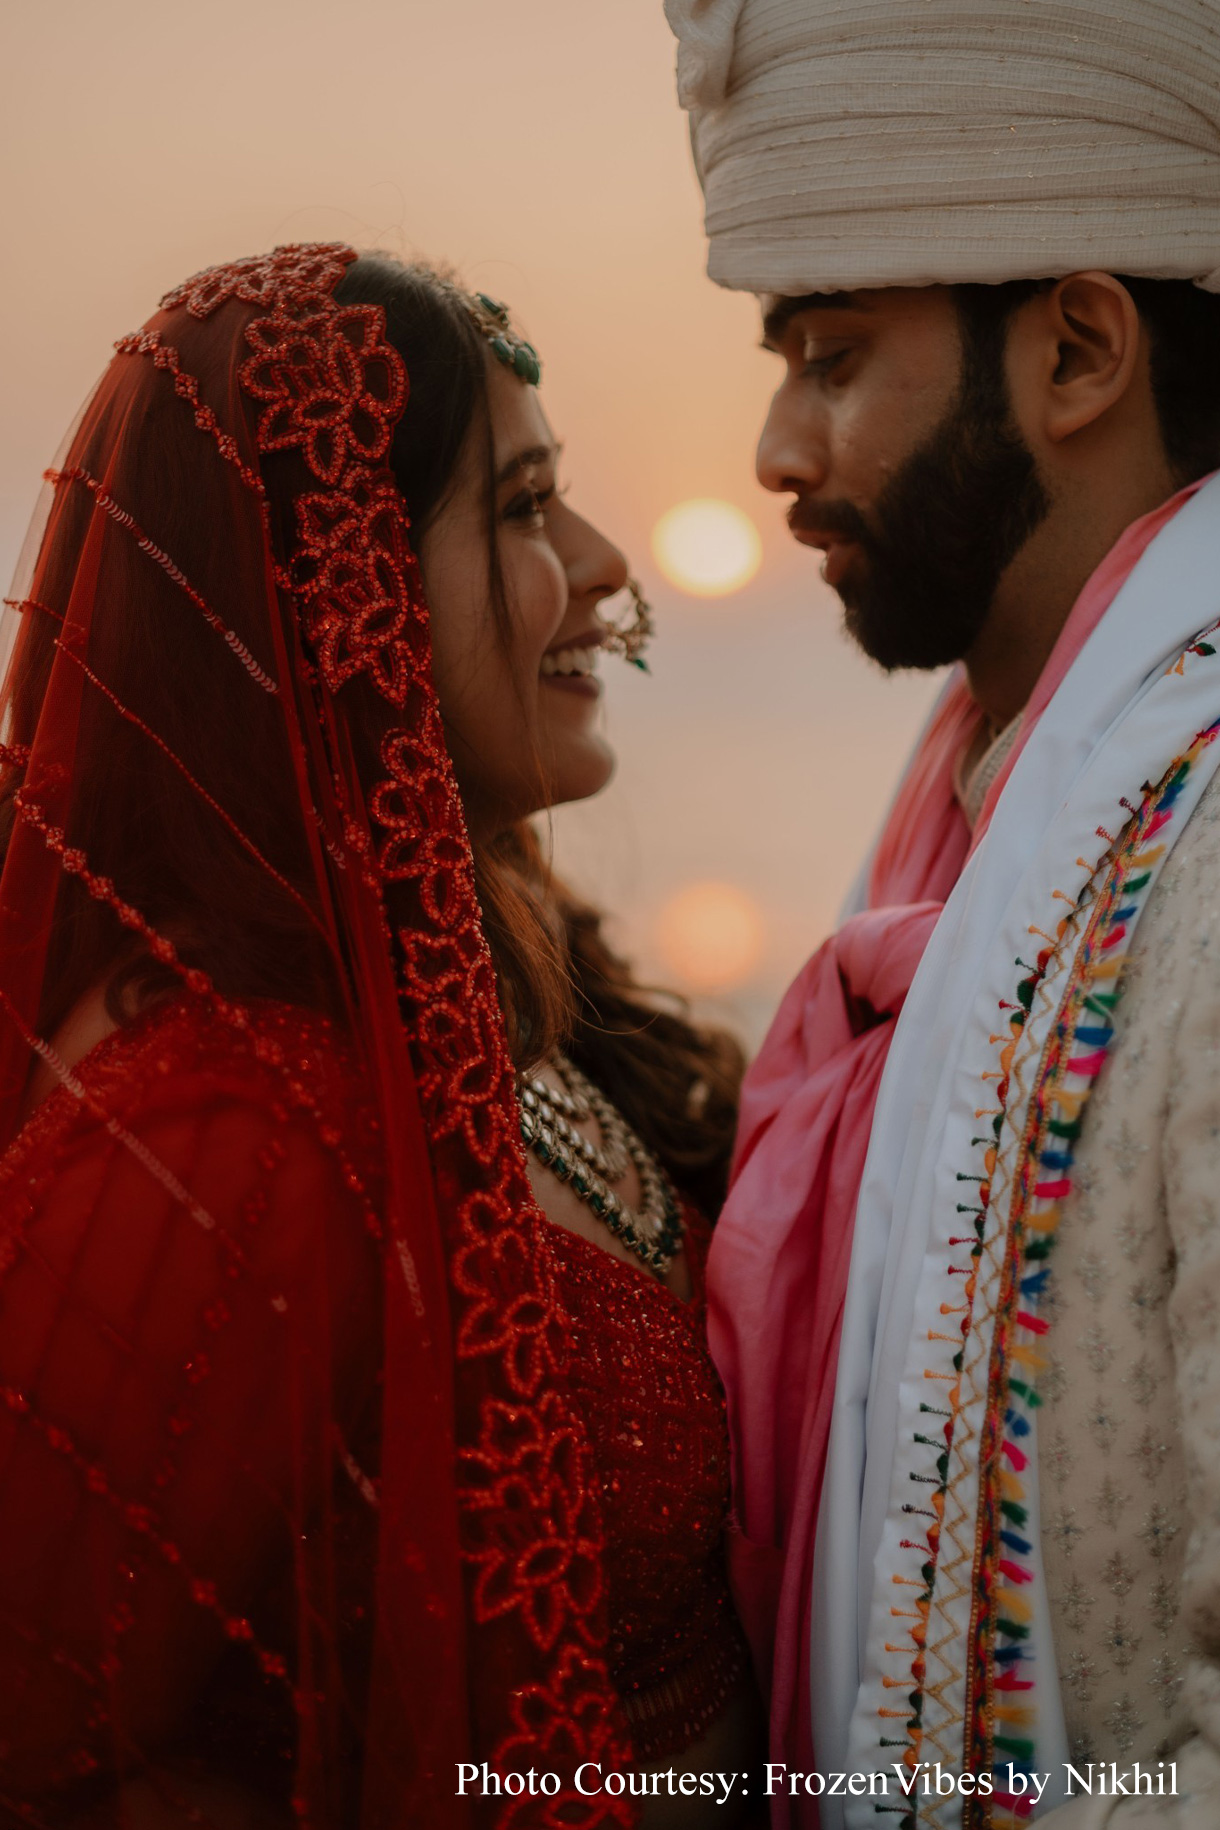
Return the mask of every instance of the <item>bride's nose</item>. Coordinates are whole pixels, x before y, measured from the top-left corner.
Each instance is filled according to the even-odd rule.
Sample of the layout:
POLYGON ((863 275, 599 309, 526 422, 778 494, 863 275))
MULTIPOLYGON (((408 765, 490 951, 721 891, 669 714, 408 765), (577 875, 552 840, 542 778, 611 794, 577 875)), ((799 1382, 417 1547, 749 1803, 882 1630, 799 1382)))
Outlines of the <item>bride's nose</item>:
POLYGON ((625 586, 630 571, 624 555, 606 536, 574 512, 570 511, 572 524, 564 541, 563 559, 571 598, 593 597, 597 600, 613 595, 625 586))

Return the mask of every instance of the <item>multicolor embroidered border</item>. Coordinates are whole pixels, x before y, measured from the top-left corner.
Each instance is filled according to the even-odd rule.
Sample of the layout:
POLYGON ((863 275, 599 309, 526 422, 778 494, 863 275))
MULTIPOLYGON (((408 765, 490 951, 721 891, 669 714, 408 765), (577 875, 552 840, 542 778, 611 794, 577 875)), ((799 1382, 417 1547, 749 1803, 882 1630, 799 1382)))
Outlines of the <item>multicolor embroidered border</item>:
MULTIPOLYGON (((1008 1792, 1008 1767, 1029 1771, 1035 1757, 1027 1695, 1033 1688, 1032 1606, 1027 1592, 1035 1576, 1026 1485, 1033 1414, 1040 1402, 1035 1382, 1045 1363, 1038 1346, 1049 1325, 1040 1315, 1050 1275, 1049 1259, 1063 1201, 1071 1191, 1071 1167, 1088 1096, 1108 1055, 1126 950, 1158 863, 1168 848, 1156 838, 1170 821, 1196 759, 1220 736, 1218 719, 1172 764, 1085 884, 1072 911, 1065 918, 1018 983, 1016 1004, 1006 1004, 1007 1034, 992 1038, 1001 1047, 990 1135, 974 1139, 983 1154, 980 1174, 959 1174, 958 1181, 978 1184, 978 1196, 957 1210, 972 1217, 974 1238, 957 1238, 954 1247, 970 1246, 970 1265, 949 1268, 964 1277, 962 1304, 942 1305, 942 1314, 959 1316, 962 1340, 969 1330, 999 1143, 1006 1121, 1011 1124, 1009 1079, 1019 1042, 1052 963, 1074 948, 1069 980, 1037 1067, 1018 1154, 989 1372, 989 1400, 980 1441, 980 1491, 966 1693, 964 1761, 967 1771, 991 1773, 997 1790, 989 1799, 963 1799, 963 1825, 978 1830, 1020 1830, 1033 1804, 1008 1792)), ((882 1679, 887 1689, 909 1686, 906 1709, 882 1709, 882 1718, 905 1723, 904 1738, 881 1737, 913 1772, 921 1759, 927 1637, 960 1389, 953 1382, 944 1408, 922 1403, 921 1412, 945 1419, 940 1436, 917 1434, 915 1441, 938 1451, 928 1507, 906 1506, 905 1512, 928 1519, 924 1544, 903 1540, 903 1549, 927 1552, 919 1584, 894 1576, 920 1591, 913 1610, 893 1608, 893 1616, 910 1620, 909 1646, 915 1651, 907 1679, 882 1679)), ((918 1802, 901 1805, 901 1830, 915 1830, 918 1802)), ((1208 656, 1216 651, 1202 638, 1185 652, 1208 656)), ((956 1375, 963 1371, 961 1347, 951 1360, 956 1375)))
MULTIPOLYGON (((965 1757, 969 1771, 992 1771, 996 1787, 989 1813, 982 1803, 963 1821, 1018 1828, 1032 1813, 1032 1800, 1007 1791, 1007 1770, 1032 1771, 1035 1758, 1030 1712, 1021 1699, 1033 1690, 1030 1585, 1034 1581, 1032 1532, 1038 1530, 1026 1502, 1027 1450, 1039 1397, 1035 1381, 1046 1365, 1039 1343, 1050 1326, 1040 1313, 1050 1276, 1049 1262, 1063 1204, 1072 1191, 1072 1165, 1088 1098, 1109 1054, 1126 953, 1153 876, 1168 847, 1157 837, 1171 821, 1193 765, 1220 734, 1220 720, 1201 733, 1146 798, 1119 841, 1087 923, 1055 1024, 1043 1050, 1027 1113, 1010 1216, 1004 1277, 991 1356, 989 1404, 980 1447, 979 1534, 967 1693, 965 1757)), ((1018 986, 1019 1009, 1009 1015, 1014 1040, 1024 1023, 1045 963, 1018 986)))
MULTIPOLYGON (((994 1234, 993 1187, 998 1181, 1003 1205, 1006 1162, 1000 1162, 1001 1137, 1013 1107, 1024 1106, 1022 1067, 1015 1057, 1037 994, 1047 999, 1046 983, 1064 973, 1078 943, 1081 915, 1095 895, 1096 869, 1082 889, 1076 907, 1059 924, 1018 988, 1018 1003, 1001 1002, 1001 1010, 1010 1013, 1006 1033, 989 1038, 1000 1050, 998 1065, 981 1073, 981 1081, 995 1084, 994 1104, 975 1113, 976 1121, 991 1120, 987 1134, 973 1138, 974 1148, 982 1150, 981 1173, 958 1173, 957 1182, 978 1186, 974 1198, 957 1203, 957 1214, 970 1217, 971 1233, 949 1240, 954 1249, 969 1248, 969 1264, 948 1266, 949 1275, 964 1277, 960 1302, 941 1302, 940 1313, 956 1332, 929 1329, 928 1340, 954 1346, 950 1372, 926 1366, 924 1378, 946 1382, 945 1404, 920 1403, 922 1415, 944 1419, 939 1437, 916 1432, 914 1442, 938 1450, 935 1477, 911 1471, 909 1478, 931 1487, 927 1506, 904 1505, 907 1517, 928 1519, 923 1543, 901 1539, 901 1548, 925 1555, 919 1582, 894 1574, 894 1583, 920 1589, 913 1613, 893 1606, 891 1616, 914 1620, 908 1636, 917 1653, 904 1678, 882 1677, 886 1690, 906 1689, 908 1709, 881 1709, 882 1717, 904 1723, 906 1733, 900 1740, 882 1736, 882 1747, 903 1750, 903 1763, 914 1777, 920 1762, 938 1759, 947 1766, 959 1764, 962 1714, 956 1714, 956 1745, 926 1722, 925 1703, 938 1690, 928 1669, 929 1635, 936 1630, 931 1616, 936 1582, 946 1582, 945 1564, 959 1565, 966 1548, 971 1575, 956 1593, 970 1602, 976 1546, 974 1504, 970 1506, 968 1547, 950 1528, 950 1468, 970 1394, 964 1351, 975 1321, 976 1297, 989 1276, 988 1257, 996 1268, 989 1275, 997 1282, 1002 1276, 1008 1240, 987 1239, 989 1222, 994 1234), (942 1540, 948 1528, 953 1541, 943 1555, 942 1540), (1017 1097, 1009 1098, 1011 1081, 1016 1081, 1017 1097)), ((913 1786, 910 1804, 876 1808, 902 1817, 901 1830, 914 1830, 917 1818, 926 1814, 930 1804, 913 1786)), ((1021 1627, 1022 1599, 1010 1590, 1005 1595, 1007 1619, 1021 1627)), ((887 1654, 902 1654, 901 1645, 886 1645, 887 1654)), ((1014 1154, 1012 1139, 1004 1147, 1005 1160, 1014 1154)), ((944 1801, 936 1800, 937 1816, 944 1801)), ((933 1641, 938 1656, 943 1646, 933 1641)))
MULTIPOLYGON (((979 1537, 966 1709, 968 1762, 973 1770, 993 1770, 997 1785, 993 1815, 1000 1823, 1028 1815, 1029 1803, 1004 1790, 1007 1761, 1020 1771, 1033 1768, 1032 1716, 1024 1701, 1035 1681, 1022 1670, 1032 1656, 1030 1602, 1024 1592, 1032 1582, 1033 1545, 1025 1489, 1033 1411, 1039 1403, 1035 1380, 1047 1365, 1038 1345, 1048 1326, 1038 1312, 1049 1281, 1049 1262, 1062 1203, 1070 1191, 1072 1148, 1080 1133, 1084 1105, 1113 1036, 1112 1016, 1122 962, 1113 955, 1138 909, 1130 899, 1147 885, 1155 858, 1146 852, 1145 817, 1131 823, 1093 908, 1056 1023, 1041 1057, 1021 1145, 989 1373, 991 1398, 981 1431, 979 1537)), ((1017 987, 1021 1007, 1009 1016, 1014 1038, 1019 1034, 1041 977, 1036 970, 1017 987)))

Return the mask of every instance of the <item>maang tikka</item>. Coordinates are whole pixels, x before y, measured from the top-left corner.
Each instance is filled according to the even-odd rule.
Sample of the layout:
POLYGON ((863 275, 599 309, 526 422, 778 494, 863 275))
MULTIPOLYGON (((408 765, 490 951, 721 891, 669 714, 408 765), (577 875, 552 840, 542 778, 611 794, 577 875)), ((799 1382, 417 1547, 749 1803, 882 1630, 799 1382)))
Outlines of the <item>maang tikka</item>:
POLYGON ((497 359, 529 385, 537 386, 541 378, 541 362, 537 352, 530 343, 515 332, 511 325, 509 307, 481 292, 469 292, 457 287, 458 295, 470 319, 497 359))

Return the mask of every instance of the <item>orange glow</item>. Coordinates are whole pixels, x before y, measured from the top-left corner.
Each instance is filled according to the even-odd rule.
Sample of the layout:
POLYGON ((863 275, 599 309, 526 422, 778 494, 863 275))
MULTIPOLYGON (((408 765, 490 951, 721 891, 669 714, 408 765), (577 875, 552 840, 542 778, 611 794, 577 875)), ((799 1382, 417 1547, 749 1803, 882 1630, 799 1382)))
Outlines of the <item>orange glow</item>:
POLYGON ((658 923, 657 942, 669 968, 688 989, 704 992, 727 991, 746 982, 760 963, 765 936, 763 916, 753 899, 730 883, 704 882, 690 885, 673 896, 662 908, 658 923))
POLYGON ((665 577, 682 590, 697 596, 721 596, 742 588, 758 571, 762 557, 761 539, 751 518, 730 503, 706 497, 681 503, 663 515, 652 532, 652 553, 665 577))

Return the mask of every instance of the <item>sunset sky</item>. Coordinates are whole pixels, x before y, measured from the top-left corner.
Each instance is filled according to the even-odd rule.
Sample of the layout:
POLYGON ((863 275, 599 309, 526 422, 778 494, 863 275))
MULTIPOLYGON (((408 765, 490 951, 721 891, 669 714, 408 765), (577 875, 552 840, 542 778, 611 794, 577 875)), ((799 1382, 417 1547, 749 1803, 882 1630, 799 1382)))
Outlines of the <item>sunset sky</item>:
MULTIPOLYGON (((614 911, 619 939, 647 970, 673 981, 693 885, 729 886, 707 911, 753 903, 761 944, 739 949, 738 981, 714 1005, 756 1036, 786 982, 826 932, 933 692, 926 677, 885 681, 840 635, 837 601, 818 580, 816 556, 790 544, 779 503, 753 480, 753 448, 777 372, 760 350, 754 300, 720 291, 705 279, 700 200, 673 86, 673 44, 658 0, 444 0, 209 0, 207 7, 142 0, 63 1, 9 8, 5 28, 6 210, 0 500, 0 570, 11 575, 44 469, 118 336, 142 322, 166 288, 199 267, 292 239, 336 239, 454 262, 470 282, 507 299, 544 358, 543 401, 565 446, 574 503, 626 549, 659 615, 651 679, 611 666, 606 719, 621 756, 617 780, 599 801, 556 817, 557 857, 570 876, 614 911), (762 566, 744 590, 718 598, 688 596, 662 578, 649 552, 654 524, 676 504, 710 496, 745 511, 762 536, 762 566)), ((707 957, 706 923, 690 958, 707 957)))

